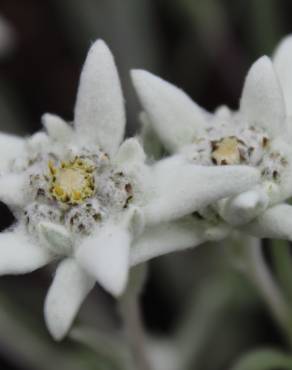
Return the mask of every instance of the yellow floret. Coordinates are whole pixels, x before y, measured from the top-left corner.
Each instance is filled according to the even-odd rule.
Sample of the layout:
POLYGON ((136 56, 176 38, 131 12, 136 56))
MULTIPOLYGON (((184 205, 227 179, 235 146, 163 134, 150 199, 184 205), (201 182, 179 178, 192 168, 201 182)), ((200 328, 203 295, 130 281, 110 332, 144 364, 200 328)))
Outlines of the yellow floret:
POLYGON ((94 171, 94 167, 81 158, 76 157, 73 161, 66 162, 62 161, 59 167, 55 167, 51 160, 48 164, 50 175, 50 183, 51 181, 50 191, 53 197, 60 202, 70 204, 80 204, 87 198, 91 197, 95 191, 93 171, 94 171))

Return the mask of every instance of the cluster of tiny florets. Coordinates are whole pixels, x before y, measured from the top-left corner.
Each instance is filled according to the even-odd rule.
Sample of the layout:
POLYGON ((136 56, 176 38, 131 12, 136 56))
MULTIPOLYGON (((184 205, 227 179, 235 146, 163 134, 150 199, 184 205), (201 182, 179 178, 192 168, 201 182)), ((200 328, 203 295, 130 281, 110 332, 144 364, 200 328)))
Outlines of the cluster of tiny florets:
POLYGON ((192 144, 183 149, 184 154, 195 164, 211 166, 214 165, 248 165, 260 168, 263 181, 273 181, 277 182, 281 181, 281 173, 284 171, 287 164, 287 159, 281 154, 271 148, 269 135, 261 129, 253 127, 243 127, 239 125, 231 124, 226 125, 217 123, 207 128, 206 132, 206 136, 195 139, 192 144))
POLYGON ((65 226, 68 231, 78 234, 90 234, 94 228, 107 219, 111 213, 121 212, 128 207, 133 197, 133 187, 129 178, 122 172, 114 168, 107 154, 97 150, 93 153, 81 148, 79 156, 72 152, 59 158, 56 154, 50 153, 32 161, 27 170, 29 178, 29 193, 31 201, 25 209, 23 216, 29 231, 34 232, 39 222, 48 221, 65 226))
POLYGON ((72 205, 81 203, 86 199, 92 196, 95 190, 95 183, 94 172, 96 167, 93 161, 85 160, 79 157, 75 157, 73 161, 62 161, 60 165, 56 166, 51 160, 48 164, 49 172, 50 192, 53 198, 59 202, 72 205))
POLYGON ((106 218, 107 214, 106 215, 106 210, 103 209, 97 199, 91 199, 80 205, 73 207, 67 212, 65 216, 64 223, 67 229, 76 234, 80 233, 84 233, 89 234, 92 229, 99 223, 106 218))
POLYGON ((264 157, 260 167, 261 171, 262 177, 266 180, 277 182, 281 182, 281 174, 285 169, 285 168, 288 164, 288 159, 284 158, 282 154, 277 151, 271 151, 269 154, 264 157))
POLYGON ((215 127, 217 126, 208 128, 206 136, 196 139, 187 150, 188 154, 193 162, 197 164, 210 165, 234 165, 243 164, 255 166, 258 166, 267 151, 269 147, 269 137, 263 132, 254 128, 228 129, 223 126, 215 127))
MULTIPOLYGON (((183 148, 182 152, 193 164, 209 166, 232 165, 247 165, 259 168, 263 182, 271 183, 280 183, 282 174, 283 174, 288 164, 288 160, 277 150, 273 148, 269 135, 263 130, 259 128, 243 126, 236 122, 225 124, 217 121, 216 123, 209 126, 206 130, 206 135, 195 139, 193 143, 183 148)), ((213 205, 196 212, 193 216, 200 219, 204 219, 210 222, 217 222, 221 219, 218 214, 216 205, 213 205)))
POLYGON ((61 210, 51 205, 37 202, 33 202, 27 206, 24 211, 24 219, 28 229, 32 233, 36 231, 37 225, 41 222, 52 222, 58 224, 62 222, 62 214, 61 210))

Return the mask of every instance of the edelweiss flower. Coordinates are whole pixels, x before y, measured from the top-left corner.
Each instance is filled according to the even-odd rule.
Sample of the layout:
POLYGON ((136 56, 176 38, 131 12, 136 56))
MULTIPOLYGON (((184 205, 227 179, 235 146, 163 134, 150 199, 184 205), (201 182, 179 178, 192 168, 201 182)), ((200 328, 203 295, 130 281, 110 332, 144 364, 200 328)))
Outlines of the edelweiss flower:
POLYGON ((124 104, 118 76, 111 53, 102 41, 97 41, 90 50, 81 75, 77 98, 73 125, 68 124, 58 117, 50 114, 44 115, 43 121, 46 131, 37 133, 27 140, 7 135, 0 135, 1 160, 0 199, 10 207, 18 221, 13 228, 0 234, 0 274, 17 274, 30 272, 56 259, 61 259, 45 302, 45 314, 47 326, 54 337, 59 340, 66 334, 82 302, 97 280, 106 290, 116 296, 120 295, 126 286, 130 259, 130 246, 133 239, 137 239, 145 225, 168 221, 184 216, 192 209, 201 207, 222 198, 247 189, 259 179, 253 169, 231 166, 223 169, 223 176, 218 178, 219 170, 210 172, 208 168, 181 163, 178 157, 169 158, 151 166, 145 164, 145 155, 137 139, 132 138, 122 142, 125 124, 124 104), (232 184, 225 179, 236 179, 232 184))
MULTIPOLYGON (((273 62, 265 56, 256 61, 248 73, 244 86, 238 112, 232 112, 226 106, 221 107, 213 114, 206 112, 195 103, 181 90, 167 82, 143 70, 132 71, 133 81, 146 115, 147 122, 170 153, 175 153, 194 165, 203 165, 210 169, 223 169, 231 165, 240 167, 246 165, 254 168, 260 175, 260 183, 237 195, 223 199, 199 210, 193 216, 172 225, 173 236, 170 241, 168 227, 166 236, 161 228, 156 241, 156 248, 162 251, 180 249, 209 240, 204 230, 209 230, 212 226, 223 230, 217 234, 218 238, 226 236, 228 228, 236 227, 259 237, 272 237, 292 239, 291 226, 292 209, 289 205, 281 203, 292 196, 292 149, 291 145, 292 75, 290 71, 292 60, 292 37, 288 37, 278 48, 273 62)), ((137 246, 137 255, 141 245, 150 242, 141 238, 137 246)), ((148 230, 149 234, 153 235, 153 230, 148 230)))
POLYGON ((119 79, 111 53, 102 41, 98 41, 91 48, 82 72, 75 109, 74 128, 56 116, 48 114, 43 116, 43 123, 47 132, 39 132, 26 140, 6 135, 1 135, 1 160, 0 197, 12 210, 18 221, 14 229, 3 232, 0 236, 0 274, 16 274, 30 272, 57 258, 65 257, 57 269, 55 277, 46 299, 45 308, 46 322, 53 336, 58 339, 62 338, 68 329, 82 301, 93 287, 96 280, 108 291, 116 295, 120 294, 124 288, 127 280, 129 247, 132 233, 136 232, 142 222, 136 207, 139 202, 137 194, 133 199, 139 180, 138 175, 134 180, 129 171, 139 157, 133 157, 132 163, 128 164, 128 174, 124 170, 124 162, 129 152, 138 151, 137 156, 144 153, 135 139, 126 140, 120 147, 124 134, 125 120, 124 104, 119 79))

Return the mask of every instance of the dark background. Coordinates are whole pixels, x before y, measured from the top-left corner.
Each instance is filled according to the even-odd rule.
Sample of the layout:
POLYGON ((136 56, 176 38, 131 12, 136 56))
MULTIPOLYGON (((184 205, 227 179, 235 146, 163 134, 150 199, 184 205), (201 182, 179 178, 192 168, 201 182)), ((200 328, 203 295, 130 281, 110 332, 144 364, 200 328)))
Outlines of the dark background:
MULTIPOLYGON (((104 38, 115 56, 122 81, 127 105, 129 135, 139 131, 138 118, 139 106, 129 79, 129 69, 134 68, 145 68, 183 88, 201 105, 212 112, 221 103, 237 108, 244 77, 252 62, 264 54, 271 54, 278 41, 292 30, 292 5, 291 1, 267 0, 240 0, 234 1, 200 0, 0 0, 0 13, 13 27, 13 47, 0 59, 0 130, 23 135, 30 134, 41 128, 40 117, 45 112, 55 113, 68 120, 72 120, 79 74, 89 46, 97 38, 104 38)), ((257 294, 240 273, 230 267, 224 246, 204 245, 195 250, 161 258, 151 263, 146 287, 141 300, 146 326, 152 334, 167 340, 176 335, 177 346, 185 346, 183 336, 189 337, 190 354, 189 369, 216 370, 228 369, 247 350, 270 345, 285 349, 281 336, 257 294)), ((27 276, 3 277, 0 281, 0 369, 111 369, 102 356, 71 339, 59 344, 54 343, 45 329, 42 313, 43 302, 54 268, 35 272, 27 276)), ((78 322, 88 324, 99 333, 110 333, 121 325, 115 301, 97 287, 85 303, 78 318, 78 322)), ((13 222, 10 212, 1 205, 1 224, 3 229, 13 222)))

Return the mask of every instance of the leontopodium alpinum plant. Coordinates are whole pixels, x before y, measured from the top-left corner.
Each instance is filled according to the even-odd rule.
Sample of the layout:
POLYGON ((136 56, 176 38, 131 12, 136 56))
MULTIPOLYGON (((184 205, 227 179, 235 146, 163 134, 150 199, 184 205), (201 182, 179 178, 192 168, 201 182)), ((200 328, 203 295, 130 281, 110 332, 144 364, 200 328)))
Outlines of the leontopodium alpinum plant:
MULTIPOLYGON (((160 234, 160 239, 155 241, 161 250, 176 250, 199 244, 207 240, 206 234, 201 231, 212 226, 217 228, 217 239, 225 237, 235 228, 254 236, 277 238, 292 240, 292 207, 284 202, 292 196, 292 156, 291 137, 292 87, 291 71, 292 55, 292 36, 285 38, 276 51, 273 60, 264 55, 253 64, 246 78, 238 111, 231 111, 227 106, 220 106, 213 115, 201 108, 180 89, 146 71, 136 69, 132 73, 133 81, 144 110, 143 122, 156 134, 167 151, 180 157, 182 162, 193 163, 195 167, 200 165, 211 169, 222 169, 229 166, 250 166, 259 172, 259 182, 251 186, 248 190, 213 203, 194 212, 187 222, 183 220, 176 222, 172 231, 173 235, 170 239, 166 231, 160 234)), ((147 241, 141 239, 137 249, 147 241)))
POLYGON ((117 72, 112 55, 103 41, 97 41, 92 45, 81 74, 73 123, 67 123, 57 116, 48 113, 42 117, 45 130, 25 139, 2 134, 0 138, 1 162, 0 199, 10 207, 17 221, 14 226, 0 234, 0 274, 20 274, 30 272, 55 260, 61 260, 45 301, 45 317, 48 328, 55 339, 62 339, 69 329, 82 302, 97 280, 110 294, 120 296, 126 288, 129 266, 146 260, 152 240, 147 241, 149 225, 156 226, 162 222, 167 225, 174 220, 224 197, 231 196, 246 190, 258 181, 257 172, 247 167, 230 166, 210 171, 208 167, 182 163, 176 156, 148 165, 142 148, 137 137, 123 141, 125 125, 124 101, 117 72), (138 248, 133 246, 141 235, 146 243, 138 248), (132 249, 136 251, 132 259, 132 249))

